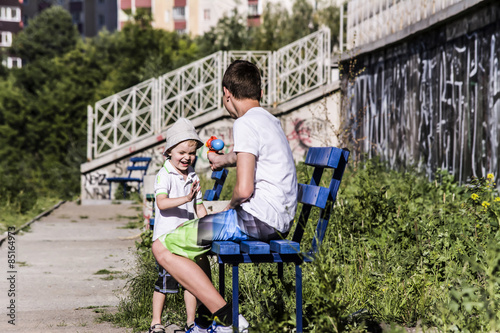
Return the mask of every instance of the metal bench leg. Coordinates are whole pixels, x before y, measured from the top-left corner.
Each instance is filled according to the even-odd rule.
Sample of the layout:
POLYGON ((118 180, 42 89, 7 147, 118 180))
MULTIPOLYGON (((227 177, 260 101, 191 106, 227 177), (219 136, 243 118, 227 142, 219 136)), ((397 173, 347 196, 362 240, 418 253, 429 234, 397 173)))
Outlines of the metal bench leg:
POLYGON ((283 283, 283 263, 279 262, 278 265, 278 277, 283 283))
POLYGON ((239 325, 239 307, 238 303, 239 297, 239 282, 238 275, 239 271, 238 268, 238 264, 233 264, 232 279, 233 286, 232 288, 233 310, 232 308, 233 316, 233 328, 234 328, 238 329, 239 325))
POLYGON ((296 265, 296 320, 297 332, 299 333, 303 331, 303 327, 302 318, 303 315, 302 310, 302 270, 300 266, 301 265, 296 265))
POLYGON ((219 264, 219 292, 223 299, 225 296, 225 269, 224 264, 219 264))
MULTIPOLYGON (((278 302, 277 300, 278 306, 278 318, 283 318, 284 310, 285 306, 284 302, 284 298, 278 298, 278 302)), ((278 267, 277 266, 278 274, 278 278, 281 282, 283 286, 284 284, 284 280, 283 265, 282 261, 277 263, 278 267)))
POLYGON ((123 189, 123 196, 124 200, 126 198, 126 194, 127 188, 126 183, 122 183, 123 189))
POLYGON ((112 191, 112 182, 109 182, 109 199, 112 200, 112 195, 111 197, 112 191))

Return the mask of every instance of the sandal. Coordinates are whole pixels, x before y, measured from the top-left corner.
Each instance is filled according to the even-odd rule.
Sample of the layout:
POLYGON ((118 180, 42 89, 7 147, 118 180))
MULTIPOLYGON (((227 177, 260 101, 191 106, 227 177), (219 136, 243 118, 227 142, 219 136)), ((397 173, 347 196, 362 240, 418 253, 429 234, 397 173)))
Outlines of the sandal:
POLYGON ((165 333, 165 327, 163 325, 159 324, 156 324, 150 327, 148 332, 151 333, 165 333))
POLYGON ((186 323, 184 327, 184 331, 188 332, 193 326, 194 328, 194 322, 189 322, 191 323, 186 323))

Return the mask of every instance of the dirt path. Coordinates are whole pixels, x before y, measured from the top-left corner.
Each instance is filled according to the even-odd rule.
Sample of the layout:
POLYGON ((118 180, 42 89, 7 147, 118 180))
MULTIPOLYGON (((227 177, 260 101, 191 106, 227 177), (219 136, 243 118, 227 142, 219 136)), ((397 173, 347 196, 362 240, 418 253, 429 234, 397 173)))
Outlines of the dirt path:
POLYGON ((131 332, 131 330, 115 327, 108 323, 98 323, 94 320, 99 317, 96 308, 111 312, 116 310, 125 283, 124 274, 132 268, 135 246, 132 237, 139 234, 140 230, 124 228, 131 221, 137 221, 134 217, 142 216, 141 206, 128 204, 114 205, 78 205, 72 202, 66 202, 49 215, 32 224, 30 230, 16 235, 12 243, 5 241, 0 248, 1 266, 4 274, 0 281, 1 303, 0 332, 131 332), (16 262, 15 267, 9 267, 9 254, 15 256, 16 262), (9 245, 13 245, 15 250, 9 252, 9 245), (8 322, 14 318, 15 326, 8 322))

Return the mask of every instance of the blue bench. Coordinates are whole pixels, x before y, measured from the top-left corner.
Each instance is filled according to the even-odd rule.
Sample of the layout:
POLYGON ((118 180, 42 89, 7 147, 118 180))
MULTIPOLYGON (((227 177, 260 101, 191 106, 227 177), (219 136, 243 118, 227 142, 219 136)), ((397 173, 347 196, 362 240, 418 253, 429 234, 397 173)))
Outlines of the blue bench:
POLYGON ((277 263, 278 277, 283 280, 283 263, 295 263, 296 283, 296 322, 297 332, 302 332, 303 328, 302 317, 302 270, 300 265, 304 262, 311 262, 323 240, 338 192, 344 171, 347 165, 349 154, 349 150, 332 147, 311 147, 308 152, 304 163, 314 168, 309 184, 299 184, 298 201, 302 206, 292 239, 288 240, 274 240, 269 243, 258 241, 244 241, 240 243, 229 241, 217 241, 212 244, 212 253, 216 255, 219 265, 219 291, 224 298, 225 284, 225 277, 224 264, 232 264, 232 283, 233 327, 238 327, 238 319, 239 311, 238 300, 239 292, 238 265, 248 263, 277 263), (302 238, 312 209, 319 209, 319 218, 315 223, 315 234, 310 244, 304 244, 302 238), (324 169, 333 169, 328 188, 320 186, 324 169))
POLYGON ((205 191, 203 198, 203 200, 210 201, 217 201, 220 197, 220 196, 223 186, 228 174, 228 170, 227 169, 223 169, 221 170, 212 172, 211 179, 215 180, 215 182, 213 188, 205 191))
POLYGON ((133 164, 127 167, 127 169, 129 172, 127 177, 110 177, 106 178, 109 184, 109 198, 112 199, 112 183, 121 183, 123 187, 123 197, 126 198, 127 188, 127 183, 134 182, 138 183, 138 191, 140 194, 140 186, 148 169, 150 163, 152 159, 151 157, 132 157, 129 161, 133 164), (140 177, 131 177, 134 171, 140 174, 140 177))

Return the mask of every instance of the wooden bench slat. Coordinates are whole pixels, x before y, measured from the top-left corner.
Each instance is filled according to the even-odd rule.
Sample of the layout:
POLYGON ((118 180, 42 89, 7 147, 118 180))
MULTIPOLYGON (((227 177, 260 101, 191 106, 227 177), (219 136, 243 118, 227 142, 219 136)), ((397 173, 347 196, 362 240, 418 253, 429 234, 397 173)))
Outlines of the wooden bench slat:
POLYGON ((299 184, 298 193, 298 202, 305 204, 312 205, 321 208, 325 208, 328 197, 330 192, 327 188, 311 185, 299 184))
POLYGON ((221 170, 212 172, 211 177, 211 179, 220 180, 224 179, 224 181, 228 173, 228 171, 227 169, 223 169, 221 170))
POLYGON ((132 162, 147 162, 151 161, 152 158, 150 157, 131 157, 130 160, 132 162))
POLYGON ((129 166, 128 165, 127 170, 132 171, 144 171, 148 169, 148 166, 129 166))
POLYGON ((276 252, 282 254, 295 254, 300 253, 300 245, 298 242, 294 242, 289 240, 274 240, 270 241, 270 247, 272 252, 276 252))
POLYGON ((114 182, 125 182, 129 181, 136 182, 142 182, 142 180, 141 178, 137 178, 119 177, 109 177, 111 178, 106 178, 109 183, 109 181, 114 182))
POLYGON ((216 241, 212 242, 212 251, 217 254, 222 255, 229 255, 240 254, 240 245, 237 243, 229 241, 216 241))
POLYGON ((241 249, 242 252, 250 254, 269 254, 270 252, 270 245, 267 243, 260 241, 242 241, 240 245, 241 249))
POLYGON ((206 190, 203 197, 203 200, 208 201, 215 201, 217 200, 216 195, 216 191, 212 190, 206 190))

